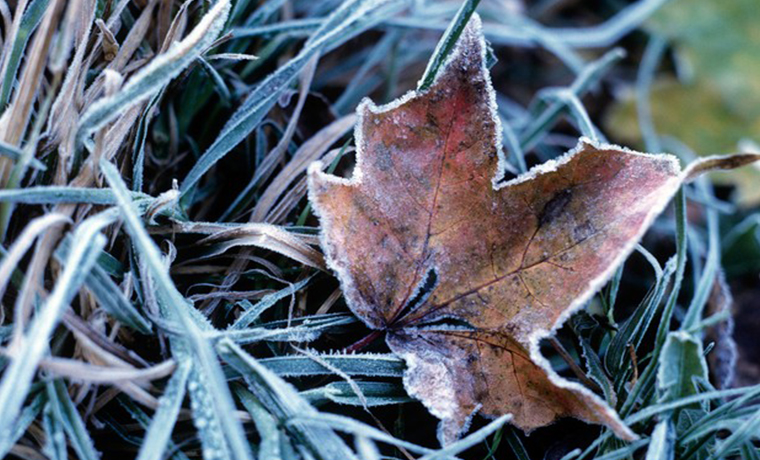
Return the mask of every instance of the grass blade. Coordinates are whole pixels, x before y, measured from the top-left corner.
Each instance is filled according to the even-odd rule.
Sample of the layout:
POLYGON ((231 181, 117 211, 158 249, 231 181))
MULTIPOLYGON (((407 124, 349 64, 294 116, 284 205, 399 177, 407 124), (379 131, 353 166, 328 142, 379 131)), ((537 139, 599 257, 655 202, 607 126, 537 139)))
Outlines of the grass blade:
POLYGON ((328 428, 324 427, 306 426, 292 420, 297 416, 313 414, 318 414, 316 410, 306 402, 290 384, 286 383, 231 341, 224 339, 219 342, 217 347, 224 359, 245 377, 251 391, 266 408, 273 415, 282 423, 287 423, 288 432, 319 458, 334 459, 356 459, 355 455, 346 445, 341 438, 328 428))
POLYGON ((182 183, 180 190, 183 195, 200 180, 201 176, 211 168, 254 130, 273 106, 282 92, 289 87, 299 73, 313 57, 343 43, 357 34, 373 26, 382 20, 383 16, 372 11, 382 7, 388 10, 388 14, 399 9, 401 2, 394 0, 350 0, 341 5, 310 38, 303 49, 292 59, 264 80, 246 99, 230 119, 214 142, 197 161, 182 183))
POLYGON ((438 73, 456 44, 459 38, 480 2, 480 0, 465 0, 450 23, 437 45, 432 57, 429 61, 423 76, 418 84, 418 91, 423 91, 429 88, 433 84, 438 73))
POLYGON ((203 415, 196 414, 196 428, 213 430, 217 433, 211 437, 203 437, 209 445, 209 454, 224 455, 224 450, 229 449, 229 455, 235 459, 246 459, 251 457, 250 449, 242 428, 235 415, 235 406, 220 365, 211 346, 203 336, 202 331, 212 329, 207 319, 189 305, 187 300, 178 292, 161 259, 160 252, 143 227, 129 197, 129 193, 116 168, 108 162, 102 162, 101 168, 117 199, 128 232, 141 257, 147 266, 158 290, 158 296, 163 310, 170 320, 178 321, 186 333, 186 343, 179 349, 193 354, 193 368, 188 386, 197 412, 203 411, 203 415))
POLYGON ((163 458, 167 446, 171 439, 171 435, 184 397, 187 383, 191 368, 191 363, 186 361, 178 364, 177 368, 168 383, 161 399, 159 408, 153 416, 138 454, 137 460, 159 460, 163 458))
POLYGON ((151 60, 149 64, 129 80, 119 91, 92 104, 80 119, 76 139, 78 152, 86 137, 128 109, 158 93, 170 82, 212 45, 222 30, 230 10, 230 0, 219 0, 208 12, 188 36, 168 49, 165 53, 151 60))
POLYGON ((96 261, 101 249, 106 245, 105 237, 100 233, 101 229, 110 224, 113 219, 112 213, 108 212, 95 216, 83 222, 74 233, 75 244, 72 248, 61 275, 53 290, 33 319, 23 339, 23 347, 18 347, 3 375, 0 385, 0 441, 10 434, 24 400, 28 392, 38 365, 48 348, 49 340, 62 315, 96 261))
POLYGON ((47 383, 47 391, 49 403, 53 409, 53 413, 63 427, 66 434, 79 458, 83 460, 97 460, 101 457, 95 449, 93 442, 80 415, 72 401, 69 395, 66 387, 62 380, 58 379, 47 383))

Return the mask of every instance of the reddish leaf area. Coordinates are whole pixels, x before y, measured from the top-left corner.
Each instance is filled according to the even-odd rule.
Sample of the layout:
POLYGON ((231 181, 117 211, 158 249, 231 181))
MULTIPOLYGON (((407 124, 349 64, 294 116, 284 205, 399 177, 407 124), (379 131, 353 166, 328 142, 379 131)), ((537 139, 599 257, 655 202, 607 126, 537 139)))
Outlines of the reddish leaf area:
POLYGON ((503 175, 500 130, 491 83, 483 61, 485 48, 478 19, 474 17, 432 88, 422 93, 412 93, 382 108, 365 101, 360 105, 357 131, 357 164, 351 181, 324 174, 318 162, 310 167, 310 198, 321 220, 323 244, 329 266, 337 273, 350 309, 371 328, 386 331, 389 348, 406 360, 408 367, 404 381, 408 392, 422 401, 442 422, 439 436, 444 444, 458 438, 473 413, 494 416, 511 413, 514 424, 528 432, 566 415, 609 426, 621 438, 632 439, 636 437, 605 402, 583 386, 557 376, 539 352, 539 339, 549 336, 607 280, 679 187, 683 177, 676 159, 668 155, 649 155, 583 140, 575 150, 512 181, 500 184, 503 175))

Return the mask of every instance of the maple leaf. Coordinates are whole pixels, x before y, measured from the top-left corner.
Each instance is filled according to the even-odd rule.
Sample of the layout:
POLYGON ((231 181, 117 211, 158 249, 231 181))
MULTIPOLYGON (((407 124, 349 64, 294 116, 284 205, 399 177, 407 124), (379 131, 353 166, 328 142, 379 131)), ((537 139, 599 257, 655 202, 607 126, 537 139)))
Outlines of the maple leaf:
MULTIPOLYGON (((387 346, 406 361, 405 388, 441 420, 438 437, 444 444, 458 438, 475 411, 487 416, 513 414, 512 423, 528 432, 566 415, 607 426, 623 439, 637 438, 611 407, 589 389, 559 376, 539 352, 540 339, 550 336, 606 282, 684 181, 706 169, 726 166, 726 160, 713 159, 683 173, 675 156, 645 154, 582 139, 576 149, 511 181, 503 182, 504 164, 495 99, 485 64, 485 46, 477 16, 473 16, 446 64, 429 90, 410 93, 382 108, 365 99, 358 108, 359 120, 356 130, 357 164, 350 180, 323 173, 319 161, 309 167, 309 197, 321 221, 323 247, 329 267, 337 274, 350 309, 371 328, 386 332, 387 346)), ((742 157, 727 166, 749 162, 755 157, 742 157)))

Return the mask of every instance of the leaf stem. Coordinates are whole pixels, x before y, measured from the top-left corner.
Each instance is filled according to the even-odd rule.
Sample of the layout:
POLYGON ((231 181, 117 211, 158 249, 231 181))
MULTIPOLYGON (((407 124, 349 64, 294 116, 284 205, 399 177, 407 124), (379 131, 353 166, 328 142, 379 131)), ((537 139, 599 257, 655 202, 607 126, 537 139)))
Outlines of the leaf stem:
POLYGON ((363 338, 358 341, 347 347, 342 351, 345 353, 354 353, 360 351, 369 345, 384 332, 381 330, 374 330, 363 338))
POLYGON ((569 366, 578 379, 579 379, 587 386, 596 392, 601 392, 601 388, 596 383, 589 379, 580 367, 556 337, 547 338, 551 344, 563 359, 569 366))

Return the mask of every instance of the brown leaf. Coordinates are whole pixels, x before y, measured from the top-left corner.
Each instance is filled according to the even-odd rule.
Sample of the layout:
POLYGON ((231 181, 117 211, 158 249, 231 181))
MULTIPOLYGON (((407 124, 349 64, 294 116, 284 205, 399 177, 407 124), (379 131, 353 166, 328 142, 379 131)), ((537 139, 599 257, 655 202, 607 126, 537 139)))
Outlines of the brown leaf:
POLYGON ((528 432, 566 415, 610 427, 621 439, 637 438, 604 401, 588 389, 557 375, 539 351, 539 340, 550 336, 605 283, 678 189, 685 176, 672 155, 649 155, 582 139, 575 150, 512 181, 499 183, 505 170, 494 94, 484 62, 485 47, 478 18, 473 18, 434 85, 424 93, 411 92, 391 104, 379 108, 366 99, 358 108, 357 164, 351 181, 322 173, 322 163, 313 163, 309 170, 310 197, 322 224, 322 244, 329 265, 337 274, 350 309, 371 328, 386 331, 389 348, 406 360, 405 389, 442 420, 438 438, 446 444, 460 435, 475 411, 489 417, 512 413, 514 424, 528 432))

